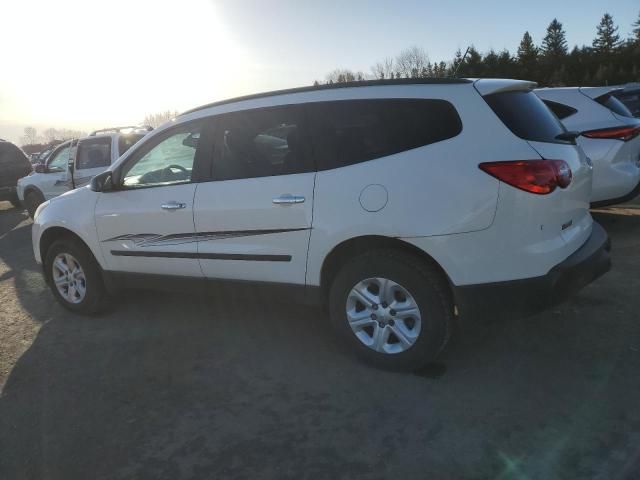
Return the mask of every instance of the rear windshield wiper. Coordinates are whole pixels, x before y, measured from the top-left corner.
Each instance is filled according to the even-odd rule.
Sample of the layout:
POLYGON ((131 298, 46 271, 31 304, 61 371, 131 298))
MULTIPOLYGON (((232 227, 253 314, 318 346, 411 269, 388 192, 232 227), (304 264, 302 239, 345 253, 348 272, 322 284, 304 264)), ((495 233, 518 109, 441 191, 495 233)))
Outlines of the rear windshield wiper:
POLYGON ((567 131, 562 133, 561 133, 556 136, 555 139, 563 141, 575 142, 575 139, 582 133, 575 131, 567 131))

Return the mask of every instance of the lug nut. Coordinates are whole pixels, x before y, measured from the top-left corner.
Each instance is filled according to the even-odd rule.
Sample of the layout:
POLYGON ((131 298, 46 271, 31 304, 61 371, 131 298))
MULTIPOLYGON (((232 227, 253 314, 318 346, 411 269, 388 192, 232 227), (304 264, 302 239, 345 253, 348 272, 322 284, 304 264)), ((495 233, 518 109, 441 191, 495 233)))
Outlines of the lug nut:
POLYGON ((377 318, 378 317, 374 314, 371 314, 371 318, 372 320, 376 320, 377 318))
POLYGON ((378 309, 378 305, 376 304, 374 304, 372 308, 374 309, 372 310, 376 310, 378 309))
POLYGON ((382 302, 382 305, 381 303, 382 308, 387 308, 388 304, 386 302, 382 302))
POLYGON ((388 323, 390 327, 391 326, 394 326, 395 323, 393 319, 390 319, 388 323))
POLYGON ((392 309, 391 309, 389 313, 390 313, 390 315, 394 316, 396 315, 396 311, 392 309))

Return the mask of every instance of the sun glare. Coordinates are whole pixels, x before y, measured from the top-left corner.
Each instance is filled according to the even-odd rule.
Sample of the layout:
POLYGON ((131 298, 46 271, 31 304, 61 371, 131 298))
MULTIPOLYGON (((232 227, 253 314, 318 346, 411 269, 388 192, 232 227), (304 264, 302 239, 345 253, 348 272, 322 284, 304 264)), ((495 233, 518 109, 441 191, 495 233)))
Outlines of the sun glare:
POLYGON ((145 114, 166 110, 182 110, 216 99, 243 93, 247 85, 237 81, 251 64, 247 55, 229 32, 233 30, 220 19, 211 3, 205 0, 193 0, 185 3, 117 0, 103 3, 101 8, 88 8, 86 1, 65 0, 60 2, 10 2, 7 17, 17 19, 31 18, 26 33, 24 21, 6 22, 6 27, 0 33, 0 44, 13 46, 5 50, 8 60, 5 64, 23 73, 19 75, 2 75, 0 79, 0 120, 25 121, 35 118, 51 126, 99 127, 106 123, 134 123, 142 121, 145 114), (34 11, 41 12, 37 17, 29 14, 34 11), (12 92, 10 98, 2 92, 12 92))

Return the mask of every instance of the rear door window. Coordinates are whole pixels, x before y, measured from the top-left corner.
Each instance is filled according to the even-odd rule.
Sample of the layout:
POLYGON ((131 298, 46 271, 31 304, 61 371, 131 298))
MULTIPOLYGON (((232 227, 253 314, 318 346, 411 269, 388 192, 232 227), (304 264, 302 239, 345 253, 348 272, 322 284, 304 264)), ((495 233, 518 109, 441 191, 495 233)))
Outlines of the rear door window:
POLYGON ((633 115, 629 109, 617 98, 610 94, 606 94, 596 98, 595 101, 604 106, 613 112, 619 115, 627 117, 633 117, 633 115))
POLYGON ((319 170, 332 169, 367 161, 425 146, 457 136, 462 131, 462 125, 459 115, 451 103, 437 99, 374 99, 370 100, 351 100, 315 103, 307 104, 306 108, 312 125, 312 135, 317 166, 319 170))
POLYGON ((552 143, 572 143, 565 140, 557 140, 558 135, 565 133, 566 129, 558 119, 535 93, 528 91, 513 91, 511 92, 504 92, 487 95, 483 97, 502 122, 517 136, 525 140, 552 143))
POLYGON ((264 109, 243 111, 222 115, 215 119, 217 135, 212 175, 214 180, 227 180, 253 178, 311 172, 314 168, 309 155, 309 143, 307 139, 301 107, 294 105, 264 109))
POLYGON ((111 137, 105 137, 103 138, 99 138, 83 140, 79 143, 76 154, 76 169, 88 169, 93 168, 108 167, 111 162, 111 137))

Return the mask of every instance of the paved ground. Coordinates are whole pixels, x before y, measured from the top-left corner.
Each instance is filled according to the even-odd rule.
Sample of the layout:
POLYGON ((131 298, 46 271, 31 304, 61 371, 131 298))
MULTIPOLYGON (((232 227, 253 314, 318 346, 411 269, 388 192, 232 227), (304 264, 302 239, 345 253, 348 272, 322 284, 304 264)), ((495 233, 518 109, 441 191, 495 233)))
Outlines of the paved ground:
POLYGON ((112 313, 92 319, 73 316, 59 308, 43 284, 30 249, 30 225, 23 213, 0 206, 0 479, 85 479, 280 478, 517 479, 640 479, 640 209, 617 209, 595 215, 613 237, 615 268, 569 303, 537 317, 491 325, 458 341, 438 364, 418 374, 397 374, 375 370, 358 362, 335 343, 321 311, 254 298, 191 297, 149 293, 127 295, 112 313))

